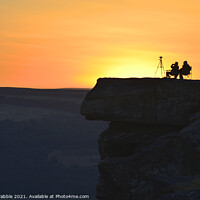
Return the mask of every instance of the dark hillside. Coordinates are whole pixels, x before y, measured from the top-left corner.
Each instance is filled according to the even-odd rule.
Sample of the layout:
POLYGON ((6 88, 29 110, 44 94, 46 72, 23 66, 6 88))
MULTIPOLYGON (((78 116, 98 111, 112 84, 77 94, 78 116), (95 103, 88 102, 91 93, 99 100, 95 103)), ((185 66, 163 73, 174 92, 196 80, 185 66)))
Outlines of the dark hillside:
POLYGON ((2 161, 0 167, 0 194, 45 194, 89 194, 91 197, 95 195, 95 187, 98 175, 97 168, 98 156, 97 147, 98 134, 106 127, 105 122, 101 124, 86 122, 80 114, 80 106, 82 101, 88 90, 57 89, 49 90, 28 89, 14 88, 0 88, 0 157, 2 161))

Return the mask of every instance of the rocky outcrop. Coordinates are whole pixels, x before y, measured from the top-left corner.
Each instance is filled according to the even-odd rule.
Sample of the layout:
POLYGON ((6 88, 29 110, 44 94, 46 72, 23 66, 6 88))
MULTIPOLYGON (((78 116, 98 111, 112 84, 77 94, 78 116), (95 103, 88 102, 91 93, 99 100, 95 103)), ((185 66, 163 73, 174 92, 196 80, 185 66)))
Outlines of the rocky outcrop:
POLYGON ((200 81, 159 79, 120 79, 106 78, 98 80, 96 85, 87 95, 81 107, 81 112, 88 120, 103 120, 110 121, 109 127, 99 136, 99 149, 101 160, 98 167, 100 174, 99 181, 97 185, 97 199, 102 200, 180 200, 197 200, 200 196, 200 96, 200 81))
POLYGON ((197 111, 200 107, 199 103, 200 99, 200 85, 199 81, 178 80, 166 79, 153 79, 149 78, 139 79, 132 78, 128 79, 105 78, 103 79, 98 79, 96 86, 89 92, 84 101, 81 108, 81 113, 86 116, 87 119, 92 120, 121 121, 130 121, 135 123, 148 124, 152 124, 181 125, 186 124, 191 113, 197 111))

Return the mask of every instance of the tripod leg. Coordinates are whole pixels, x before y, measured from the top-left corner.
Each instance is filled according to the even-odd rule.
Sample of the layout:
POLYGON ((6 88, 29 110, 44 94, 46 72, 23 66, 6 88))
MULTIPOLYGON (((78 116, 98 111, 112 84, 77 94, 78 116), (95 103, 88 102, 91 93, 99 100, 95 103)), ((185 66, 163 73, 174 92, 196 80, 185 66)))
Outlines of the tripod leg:
POLYGON ((159 66, 159 64, 157 68, 154 76, 155 76, 158 70, 159 66))

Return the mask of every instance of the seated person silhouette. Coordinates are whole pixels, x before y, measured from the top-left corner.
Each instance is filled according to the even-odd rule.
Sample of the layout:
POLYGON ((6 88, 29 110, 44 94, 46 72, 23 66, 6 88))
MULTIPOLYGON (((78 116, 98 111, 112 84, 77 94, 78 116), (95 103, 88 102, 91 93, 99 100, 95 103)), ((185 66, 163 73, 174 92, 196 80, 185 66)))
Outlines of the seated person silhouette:
POLYGON ((184 61, 182 68, 180 70, 180 79, 183 79, 183 75, 189 75, 192 68, 191 67, 187 62, 188 61, 184 61))
POLYGON ((172 77, 173 75, 175 79, 176 79, 179 73, 179 69, 178 62, 175 62, 175 63, 171 65, 171 69, 172 67, 171 71, 167 71, 166 73, 166 77, 169 78, 170 78, 170 74, 172 77))

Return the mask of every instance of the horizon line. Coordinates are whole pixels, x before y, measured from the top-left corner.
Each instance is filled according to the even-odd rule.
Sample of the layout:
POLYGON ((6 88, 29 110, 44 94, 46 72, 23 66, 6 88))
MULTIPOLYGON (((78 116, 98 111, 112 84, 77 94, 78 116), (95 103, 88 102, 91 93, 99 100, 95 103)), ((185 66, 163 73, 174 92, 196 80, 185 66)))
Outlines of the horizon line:
POLYGON ((4 88, 5 89, 26 89, 41 90, 46 90, 44 89, 51 90, 63 90, 61 89, 66 90, 64 89, 73 90, 89 90, 93 88, 44 88, 30 87, 10 87, 12 86, 4 87, 0 86, 0 89, 4 88))

